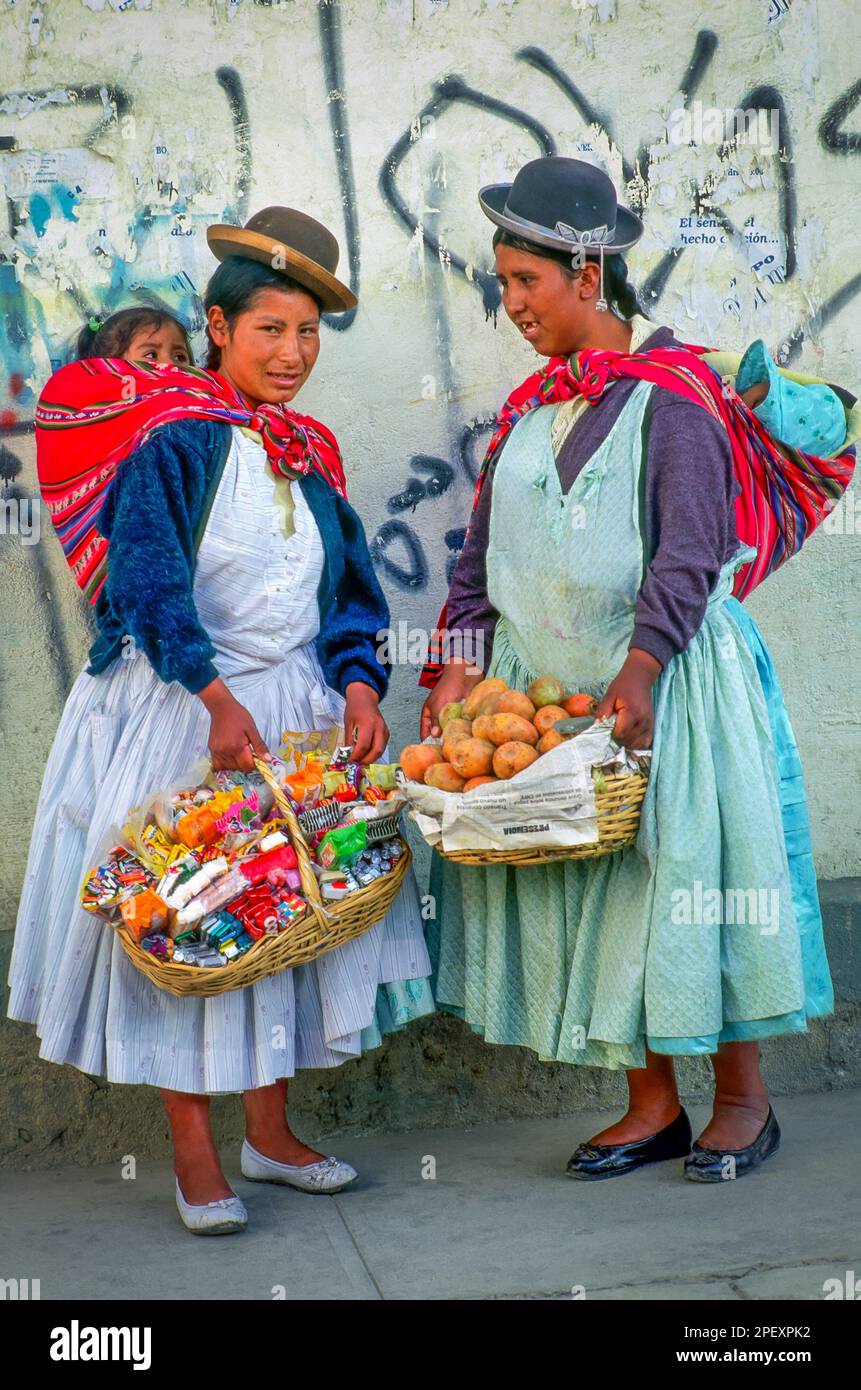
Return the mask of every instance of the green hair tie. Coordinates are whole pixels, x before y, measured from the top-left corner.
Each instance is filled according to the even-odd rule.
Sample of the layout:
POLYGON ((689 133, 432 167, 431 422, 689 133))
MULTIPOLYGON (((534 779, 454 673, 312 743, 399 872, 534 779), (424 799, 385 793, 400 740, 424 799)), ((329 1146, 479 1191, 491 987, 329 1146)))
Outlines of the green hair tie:
POLYGON ((88 321, 88 328, 94 333, 98 333, 103 325, 103 321, 94 316, 91 316, 88 321))

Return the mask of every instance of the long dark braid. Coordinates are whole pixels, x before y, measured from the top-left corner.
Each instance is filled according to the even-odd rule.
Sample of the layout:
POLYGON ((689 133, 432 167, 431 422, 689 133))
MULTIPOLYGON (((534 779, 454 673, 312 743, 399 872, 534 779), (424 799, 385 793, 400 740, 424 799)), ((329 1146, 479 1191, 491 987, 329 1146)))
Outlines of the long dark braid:
MULTIPOLYGON (((627 320, 637 314, 645 316, 635 288, 628 280, 628 268, 624 257, 618 253, 604 257, 604 282, 605 296, 617 314, 627 320)), ((597 257, 587 256, 587 260, 597 260, 597 257)))

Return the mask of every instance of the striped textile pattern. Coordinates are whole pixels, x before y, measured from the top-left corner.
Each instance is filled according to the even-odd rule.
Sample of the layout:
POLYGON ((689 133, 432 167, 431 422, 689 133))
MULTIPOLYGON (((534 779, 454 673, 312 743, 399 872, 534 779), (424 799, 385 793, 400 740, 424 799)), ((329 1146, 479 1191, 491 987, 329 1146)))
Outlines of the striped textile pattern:
POLYGON ((107 490, 119 464, 143 444, 155 429, 182 418, 211 419, 259 431, 273 471, 284 477, 316 471, 344 498, 346 485, 340 450, 334 435, 319 422, 280 405, 262 404, 252 411, 234 386, 217 373, 197 368, 150 364, 114 358, 77 361, 56 371, 45 386, 34 413, 39 487, 68 563, 80 588, 94 604, 106 578, 108 542, 98 531, 96 522, 107 490))

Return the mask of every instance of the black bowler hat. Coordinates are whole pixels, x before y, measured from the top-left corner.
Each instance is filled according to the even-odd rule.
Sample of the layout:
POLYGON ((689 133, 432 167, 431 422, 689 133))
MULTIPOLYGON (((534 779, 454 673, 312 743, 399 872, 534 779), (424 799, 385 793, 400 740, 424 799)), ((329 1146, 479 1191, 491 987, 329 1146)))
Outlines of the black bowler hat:
POLYGON ((227 224, 217 224, 207 228, 207 241, 214 255, 221 261, 228 256, 238 256, 255 260, 281 270, 318 296, 327 311, 343 312, 357 305, 357 299, 350 289, 335 276, 339 258, 337 239, 325 226, 307 214, 287 207, 271 206, 253 215, 243 228, 227 224))
POLYGON ((615 188, 610 178, 597 167, 584 161, 561 156, 548 156, 533 160, 522 167, 511 184, 494 184, 483 187, 478 194, 481 207, 490 220, 507 231, 539 245, 561 250, 578 247, 600 250, 606 254, 627 252, 644 232, 641 220, 618 202, 615 188))

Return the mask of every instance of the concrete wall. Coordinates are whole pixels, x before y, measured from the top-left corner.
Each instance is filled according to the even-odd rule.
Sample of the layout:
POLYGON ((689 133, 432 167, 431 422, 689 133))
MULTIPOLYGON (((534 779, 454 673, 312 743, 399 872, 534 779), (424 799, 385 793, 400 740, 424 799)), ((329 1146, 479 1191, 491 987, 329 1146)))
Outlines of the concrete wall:
MULTIPOLYGON (((200 344, 201 292, 214 266, 203 235, 209 221, 240 221, 272 201, 308 209, 335 229, 360 308, 325 331, 320 361, 300 403, 336 428, 395 618, 418 630, 433 626, 465 525, 477 465, 499 402, 535 361, 500 311, 477 189, 544 151, 579 155, 601 162, 645 219, 646 233, 629 263, 653 316, 692 340, 739 348, 756 336, 786 346, 792 363, 855 387, 860 332, 857 308, 858 44, 861 28, 853 0, 717 0, 702 14, 684 0, 152 0, 0 0, 0 391, 3 609, 0 680, 4 794, 0 802, 0 931, 12 931, 40 776, 66 692, 85 659, 90 623, 44 514, 37 511, 30 422, 34 398, 86 315, 158 295, 190 319, 200 344), (731 152, 721 148, 726 108, 760 108, 757 123, 731 152)), ((828 881, 858 873, 861 670, 854 580, 861 554, 861 487, 795 561, 749 601, 774 653, 806 763, 819 874, 828 881)), ((302 1080, 310 1119, 319 1124, 409 1123, 427 1116, 462 1116, 464 1075, 474 1070, 469 1113, 506 1113, 595 1099, 607 1079, 543 1067, 508 1049, 491 1052, 442 1019, 337 1077, 302 1080), (396 1105, 380 1100, 386 1066, 399 1067, 396 1105), (435 1064, 416 1089, 417 1058, 435 1064)), ((116 1097, 74 1073, 36 1063, 31 1029, 3 1024, 16 1083, 2 1142, 7 1153, 48 1161, 65 1115, 95 1102, 115 1119, 100 1131, 90 1115, 74 1154, 100 1153, 119 1124, 143 1113, 133 1096, 116 1097)), ((397 747, 413 738, 420 701, 409 662, 398 667, 386 711, 397 747)), ((798 1070, 798 1041, 774 1054, 787 1084, 824 1084, 818 1060, 798 1070)))

